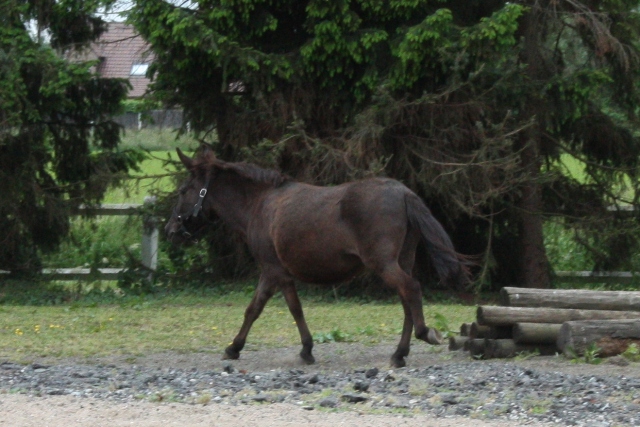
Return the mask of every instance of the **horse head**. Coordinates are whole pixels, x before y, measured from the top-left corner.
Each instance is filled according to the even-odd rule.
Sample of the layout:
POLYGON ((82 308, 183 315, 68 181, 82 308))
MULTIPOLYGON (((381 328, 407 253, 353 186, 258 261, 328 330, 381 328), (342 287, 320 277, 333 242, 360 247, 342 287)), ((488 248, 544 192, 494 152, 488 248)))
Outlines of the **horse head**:
POLYGON ((178 199, 171 216, 165 227, 167 238, 174 243, 185 243, 195 240, 204 230, 208 223, 207 214, 209 203, 207 196, 211 182, 215 177, 216 169, 213 164, 218 160, 209 146, 203 146, 194 158, 187 157, 178 147, 176 151, 179 158, 189 173, 187 180, 178 189, 178 199))

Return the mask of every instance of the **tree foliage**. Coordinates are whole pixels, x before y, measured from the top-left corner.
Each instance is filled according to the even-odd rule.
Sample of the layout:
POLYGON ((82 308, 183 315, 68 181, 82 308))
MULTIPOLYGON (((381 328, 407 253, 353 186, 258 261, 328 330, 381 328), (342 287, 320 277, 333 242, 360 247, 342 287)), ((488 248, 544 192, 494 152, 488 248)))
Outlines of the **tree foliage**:
MULTIPOLYGON (((613 224, 608 205, 637 200, 620 200, 622 183, 635 185, 639 151, 636 116, 640 102, 638 79, 638 1, 597 0, 581 1, 378 0, 304 1, 278 0, 201 0, 183 7, 167 2, 137 0, 129 18, 151 44, 157 59, 153 66, 155 95, 165 102, 182 106, 192 128, 204 135, 215 129, 219 138, 219 152, 228 160, 244 158, 279 168, 300 179, 328 184, 382 172, 403 180, 428 200, 453 233, 457 248, 468 253, 486 253, 484 279, 491 273, 497 282, 549 286, 549 273, 543 244, 542 219, 544 215, 568 214, 575 227, 605 233, 595 224, 613 224), (588 179, 581 181, 561 171, 566 153, 585 162, 588 179)), ((633 239, 621 240, 621 233, 608 230, 609 248, 597 248, 609 268, 622 258, 613 247, 634 247, 633 239)))
POLYGON ((95 15, 98 7, 109 3, 100 1, 86 2, 33 0, 29 1, 10 0, 3 3, 0 15, 0 180, 2 187, 0 194, 0 227, 3 231, 0 241, 0 268, 13 271, 32 270, 38 266, 38 251, 55 249, 68 230, 70 208, 81 203, 95 203, 101 198, 113 173, 126 171, 135 164, 139 154, 117 151, 121 128, 110 118, 118 112, 128 89, 127 83, 119 79, 99 79, 91 69, 95 63, 71 59, 72 55, 84 48, 106 28, 104 22, 95 15))

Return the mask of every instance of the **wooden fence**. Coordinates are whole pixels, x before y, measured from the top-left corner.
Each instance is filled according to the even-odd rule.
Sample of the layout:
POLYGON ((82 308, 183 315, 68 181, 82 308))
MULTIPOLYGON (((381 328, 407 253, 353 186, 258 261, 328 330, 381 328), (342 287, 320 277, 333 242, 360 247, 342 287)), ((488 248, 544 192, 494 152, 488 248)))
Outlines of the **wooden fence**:
MULTIPOLYGON (((640 272, 626 272, 618 271, 604 272, 582 271, 556 271, 554 281, 562 283, 576 283, 583 284, 587 283, 628 284, 640 281, 640 272)), ((125 270, 121 268, 102 268, 92 269, 79 267, 74 268, 43 269, 44 278, 50 280, 117 280, 120 273, 125 270)), ((156 218, 146 217, 143 220, 143 226, 141 244, 141 264, 153 272, 157 267, 158 245, 158 231, 156 218)), ((100 205, 96 207, 89 207, 81 206, 74 214, 84 216, 114 216, 141 215, 143 205, 155 203, 155 198, 150 196, 144 198, 144 204, 107 204, 100 205)), ((633 207, 618 208, 624 212, 633 211, 633 207)), ((8 273, 1 270, 0 273, 8 273)))
POLYGON ((603 283, 612 284, 616 283, 623 284, 628 284, 636 282, 640 283, 640 272, 611 271, 607 272, 581 271, 557 271, 555 274, 555 281, 563 283, 578 283, 582 284, 589 283, 603 283))
MULTIPOLYGON (((100 280, 118 280, 119 275, 126 269, 122 268, 90 268, 78 267, 76 268, 47 268, 42 271, 44 280, 59 281, 100 280)), ((143 220, 141 243, 141 264, 152 272, 157 269, 158 249, 158 239, 159 233, 157 225, 157 219, 150 216, 144 215, 143 220)), ((143 215, 143 206, 155 203, 155 197, 149 197, 144 198, 144 204, 105 204, 97 206, 80 206, 73 214, 83 216, 118 216, 143 215)), ((0 273, 9 273, 1 270, 0 273)))

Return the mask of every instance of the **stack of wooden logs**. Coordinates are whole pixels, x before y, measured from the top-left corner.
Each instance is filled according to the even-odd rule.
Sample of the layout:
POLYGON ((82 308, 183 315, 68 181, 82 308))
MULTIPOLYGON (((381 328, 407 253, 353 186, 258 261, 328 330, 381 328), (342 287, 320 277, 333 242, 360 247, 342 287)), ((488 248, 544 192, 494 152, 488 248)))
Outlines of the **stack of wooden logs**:
POLYGON ((449 350, 463 349, 469 351, 472 357, 489 359, 513 357, 520 353, 537 352, 543 355, 562 353, 568 356, 582 355, 591 346, 597 346, 600 358, 621 354, 632 342, 640 346, 640 292, 621 291, 554 290, 506 287, 501 290, 501 306, 478 306, 476 322, 462 324, 460 335, 449 339, 449 350))

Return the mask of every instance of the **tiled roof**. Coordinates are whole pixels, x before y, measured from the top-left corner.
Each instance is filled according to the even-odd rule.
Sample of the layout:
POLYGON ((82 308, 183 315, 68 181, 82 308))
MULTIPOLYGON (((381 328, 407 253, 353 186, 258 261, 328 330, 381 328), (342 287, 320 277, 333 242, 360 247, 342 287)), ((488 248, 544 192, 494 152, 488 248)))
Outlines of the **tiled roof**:
POLYGON ((149 45, 141 36, 137 34, 132 26, 122 23, 113 22, 108 24, 108 28, 91 48, 91 56, 100 60, 97 70, 102 77, 113 78, 128 78, 133 88, 129 92, 129 97, 137 98, 143 95, 149 83, 149 79, 143 75, 131 75, 133 64, 149 64, 153 58, 149 51, 149 45))

